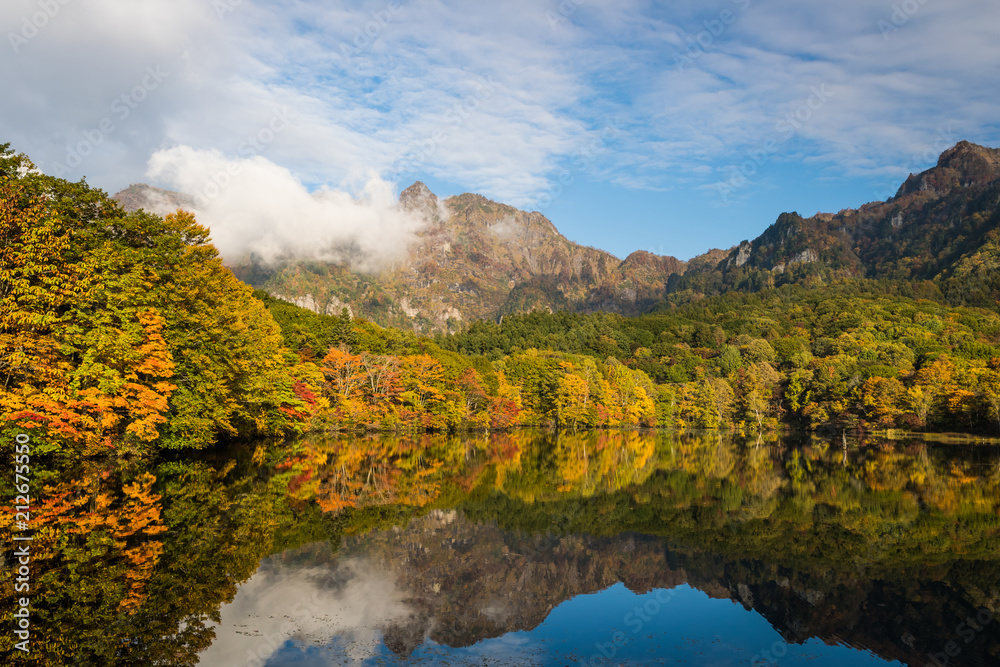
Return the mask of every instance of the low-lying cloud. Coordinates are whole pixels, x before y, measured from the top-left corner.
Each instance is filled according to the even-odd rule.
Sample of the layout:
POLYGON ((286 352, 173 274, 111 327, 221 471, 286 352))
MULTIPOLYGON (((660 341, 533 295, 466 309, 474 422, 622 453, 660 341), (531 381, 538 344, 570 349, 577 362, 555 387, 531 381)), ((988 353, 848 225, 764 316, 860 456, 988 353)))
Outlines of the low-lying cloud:
POLYGON ((243 263, 251 259, 269 264, 284 260, 309 258, 323 261, 348 263, 355 270, 373 272, 405 257, 408 247, 427 220, 420 213, 400 207, 393 186, 373 172, 356 175, 348 189, 323 188, 312 192, 288 170, 260 156, 230 159, 217 150, 199 150, 185 145, 155 152, 149 160, 147 175, 154 180, 193 197, 193 208, 199 222, 210 228, 212 240, 228 264, 243 263))

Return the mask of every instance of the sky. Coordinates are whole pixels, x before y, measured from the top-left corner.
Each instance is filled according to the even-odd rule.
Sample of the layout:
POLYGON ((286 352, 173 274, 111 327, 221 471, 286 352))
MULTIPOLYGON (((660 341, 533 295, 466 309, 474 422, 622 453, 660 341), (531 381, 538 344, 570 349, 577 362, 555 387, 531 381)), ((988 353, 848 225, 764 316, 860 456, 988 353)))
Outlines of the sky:
MULTIPOLYGON (((0 141, 29 156, 45 172, 115 192, 136 181, 190 192, 209 202, 224 191, 268 197, 267 174, 279 174, 285 189, 342 202, 329 211, 330 225, 368 226, 366 215, 343 208, 344 197, 385 211, 385 200, 419 179, 441 197, 472 191, 526 210, 540 210, 571 240, 625 256, 638 249, 687 259, 712 247, 726 248, 758 235, 783 212, 834 212, 891 196, 906 176, 933 166, 940 153, 960 140, 1000 147, 1000 4, 992 0, 936 0, 808 2, 793 0, 638 1, 512 0, 501 3, 437 0, 346 2, 311 0, 5 0, 0 6, 1 50, 0 141)), ((282 214, 277 195, 247 224, 250 234, 282 214)), ((241 218, 231 211, 222 234, 240 235, 241 218)))
POLYGON ((733 656, 742 656, 744 666, 763 664, 774 655, 784 667, 899 666, 865 650, 814 638, 802 643, 787 643, 765 617, 734 600, 714 598, 686 584, 673 588, 635 593, 619 582, 597 592, 574 595, 553 607, 541 623, 530 629, 518 628, 525 607, 502 595, 486 599, 462 596, 454 585, 437 583, 443 598, 427 597, 428 590, 409 590, 383 560, 364 555, 338 558, 335 562, 304 566, 302 551, 290 558, 270 557, 250 579, 240 584, 232 601, 221 605, 219 621, 211 624, 216 638, 200 656, 199 665, 266 665, 270 667, 316 667, 328 665, 491 665, 495 667, 577 664, 606 667, 618 664, 642 665, 667 657, 680 664, 732 664, 733 656), (425 635, 413 651, 402 658, 387 647, 434 626, 455 612, 441 601, 449 600, 467 614, 480 614, 511 630, 496 637, 480 637, 471 645, 454 647, 439 642, 450 630, 425 635), (385 638, 394 633, 397 642, 385 638))

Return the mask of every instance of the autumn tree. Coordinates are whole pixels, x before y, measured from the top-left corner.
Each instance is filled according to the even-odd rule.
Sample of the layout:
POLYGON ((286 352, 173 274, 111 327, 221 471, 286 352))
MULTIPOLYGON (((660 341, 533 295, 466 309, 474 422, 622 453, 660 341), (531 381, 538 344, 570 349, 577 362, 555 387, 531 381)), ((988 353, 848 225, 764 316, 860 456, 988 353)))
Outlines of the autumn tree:
POLYGON ((567 425, 575 430, 580 423, 586 423, 590 417, 590 388, 587 381, 574 373, 566 372, 559 377, 555 400, 555 417, 558 425, 567 425))
POLYGON ((350 398, 358 393, 363 379, 362 372, 362 359, 360 355, 352 354, 344 345, 335 348, 331 348, 322 360, 320 367, 332 395, 342 401, 350 398))
POLYGON ((39 174, 27 158, 10 154, 5 146, 0 151, 0 280, 0 370, 8 376, 0 389, 1 419, 25 429, 44 429, 54 441, 80 453, 143 453, 155 444, 164 447, 205 447, 222 435, 275 435, 303 428, 302 420, 282 408, 302 406, 285 356, 280 331, 263 304, 223 266, 205 228, 184 211, 162 218, 142 212, 126 213, 101 191, 39 174))
POLYGON ((749 365, 739 371, 738 376, 738 402, 741 414, 745 422, 749 423, 758 432, 764 430, 766 421, 772 416, 775 407, 774 398, 774 391, 779 378, 778 374, 769 363, 763 362, 749 365))
POLYGON ((902 383, 896 378, 876 377, 869 377, 860 389, 862 409, 879 423, 885 425, 892 426, 905 409, 906 390, 902 383))

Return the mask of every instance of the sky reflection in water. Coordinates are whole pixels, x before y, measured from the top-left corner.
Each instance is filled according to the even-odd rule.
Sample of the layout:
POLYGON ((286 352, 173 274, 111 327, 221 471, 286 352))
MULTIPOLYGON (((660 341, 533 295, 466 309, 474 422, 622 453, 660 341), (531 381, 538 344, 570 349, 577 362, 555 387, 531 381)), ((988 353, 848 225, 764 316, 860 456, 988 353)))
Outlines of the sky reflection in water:
POLYGON ((319 442, 299 456, 291 498, 347 522, 325 542, 311 542, 273 553, 222 609, 214 643, 200 655, 201 665, 572 665, 933 665, 999 665, 1000 627, 986 607, 997 604, 998 453, 991 449, 937 448, 919 443, 852 446, 849 455, 825 442, 742 443, 717 436, 628 435, 526 436, 512 446, 504 440, 475 445, 491 453, 484 466, 473 456, 442 465, 426 457, 415 464, 423 476, 392 471, 392 457, 357 461, 354 442, 319 442), (988 614, 985 625, 962 625, 979 611, 988 614), (942 652, 951 643, 957 652, 950 658, 942 652), (466 480, 460 492, 449 479, 466 480))
POLYGON ((385 665, 394 664, 439 665, 646 665, 653 664, 732 665, 772 664, 820 667, 848 665, 900 665, 899 661, 885 661, 866 651, 810 640, 803 644, 787 644, 762 616, 728 600, 713 599, 685 584, 670 590, 660 589, 638 596, 619 583, 598 593, 581 595, 556 607, 542 624, 530 631, 517 631, 476 643, 471 647, 453 648, 428 640, 406 659, 396 655, 380 640, 370 644, 371 654, 363 658, 347 645, 358 641, 334 637, 323 647, 289 639, 263 663, 270 667, 284 666, 317 667, 333 664, 385 665))

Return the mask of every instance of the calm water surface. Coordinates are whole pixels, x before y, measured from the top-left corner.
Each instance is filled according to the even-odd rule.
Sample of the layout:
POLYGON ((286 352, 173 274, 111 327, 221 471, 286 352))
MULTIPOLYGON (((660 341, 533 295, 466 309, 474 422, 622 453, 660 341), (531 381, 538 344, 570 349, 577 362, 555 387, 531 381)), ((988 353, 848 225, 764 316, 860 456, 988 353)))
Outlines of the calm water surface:
POLYGON ((32 607, 37 664, 68 665, 730 665, 783 666, 896 665, 1000 666, 1000 451, 994 448, 866 439, 774 438, 760 441, 713 434, 521 432, 477 437, 308 439, 289 447, 256 447, 156 462, 134 471, 88 470, 45 491, 52 499, 38 510, 32 607))
POLYGON ((274 550, 221 608, 212 644, 198 656, 202 665, 433 665, 1000 665, 1000 467, 996 450, 902 442, 831 442, 815 439, 756 442, 712 435, 675 436, 633 433, 562 435, 535 433, 478 439, 430 438, 418 442, 381 439, 305 442, 290 469, 288 501, 302 517, 312 512, 322 537, 274 550))

